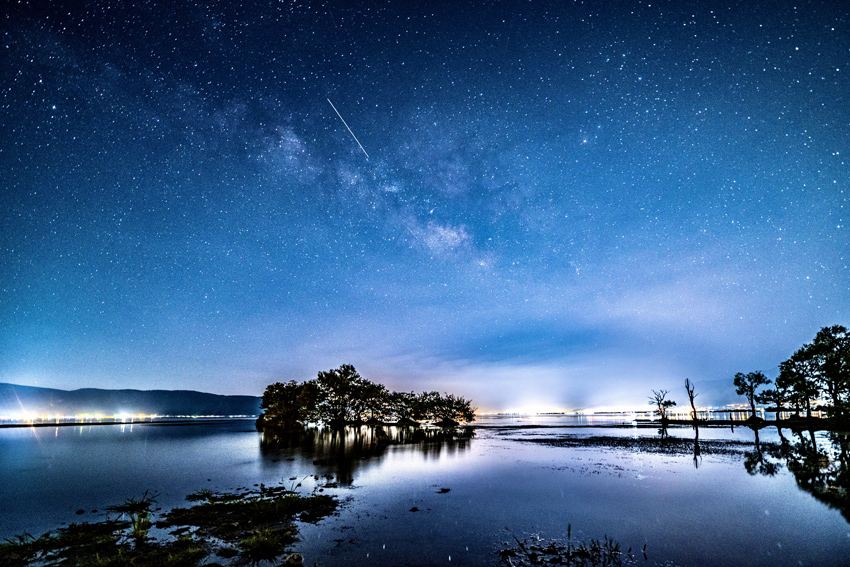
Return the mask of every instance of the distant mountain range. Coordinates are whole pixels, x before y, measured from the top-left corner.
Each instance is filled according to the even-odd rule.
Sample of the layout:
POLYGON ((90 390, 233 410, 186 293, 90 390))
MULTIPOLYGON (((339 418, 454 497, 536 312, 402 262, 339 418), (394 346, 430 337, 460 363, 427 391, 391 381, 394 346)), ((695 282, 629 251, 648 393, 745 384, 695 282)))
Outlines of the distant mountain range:
POLYGON ((106 415, 135 414, 180 416, 191 415, 258 415, 260 411, 260 396, 230 396, 183 390, 111 390, 87 388, 68 391, 64 390, 0 383, 0 415, 34 414, 39 415, 67 415, 96 414, 106 415))

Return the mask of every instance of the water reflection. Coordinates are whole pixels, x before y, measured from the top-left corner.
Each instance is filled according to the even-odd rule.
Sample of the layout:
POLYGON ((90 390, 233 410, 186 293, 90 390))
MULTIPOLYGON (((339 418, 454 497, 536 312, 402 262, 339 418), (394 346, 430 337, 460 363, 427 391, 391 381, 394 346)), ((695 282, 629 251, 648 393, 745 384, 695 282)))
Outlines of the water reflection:
POLYGON ((759 437, 759 428, 753 428, 755 437, 754 442, 754 449, 745 453, 744 465, 749 475, 754 475, 758 474, 766 476, 774 476, 781 470, 782 465, 779 461, 783 453, 782 445, 778 447, 774 444, 762 444, 759 437))
POLYGON ((700 449, 699 438, 699 427, 697 423, 694 426, 695 435, 694 439, 693 452, 693 460, 694 468, 698 468, 702 462, 702 458, 700 449))
POLYGON ((829 506, 839 509, 846 520, 850 521, 850 478, 848 462, 848 434, 844 432, 830 432, 827 437, 831 443, 823 449, 819 447, 813 432, 809 432, 809 437, 807 441, 802 431, 795 431, 799 441, 791 446, 787 461, 789 470, 793 473, 798 486, 829 506))
POLYGON ((397 425, 388 426, 376 425, 360 425, 341 428, 317 427, 294 431, 266 428, 261 435, 260 448, 264 455, 276 457, 285 454, 296 454, 313 462, 321 476, 334 476, 340 485, 352 485, 357 472, 378 464, 382 456, 392 447, 421 452, 427 458, 434 458, 467 450, 475 431, 470 427, 444 428, 397 425))
POLYGON ((783 432, 783 426, 777 426, 780 443, 762 444, 759 439, 758 428, 754 428, 755 438, 754 450, 746 454, 744 465, 750 475, 774 476, 784 465, 794 476, 797 486, 832 508, 838 509, 846 520, 850 522, 850 441, 850 435, 846 432, 827 432, 824 442, 819 443, 815 431, 792 428, 784 428, 791 432, 790 440, 783 432))

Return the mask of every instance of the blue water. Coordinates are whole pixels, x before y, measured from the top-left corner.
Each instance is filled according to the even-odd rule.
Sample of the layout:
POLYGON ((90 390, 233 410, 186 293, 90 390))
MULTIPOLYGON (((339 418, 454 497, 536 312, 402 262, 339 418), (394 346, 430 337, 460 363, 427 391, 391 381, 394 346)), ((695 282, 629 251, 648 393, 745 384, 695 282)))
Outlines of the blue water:
MULTIPOLYGON (((337 495, 342 503, 339 513, 314 525, 303 525, 296 549, 304 553, 307 565, 493 565, 501 542, 535 533, 545 539, 565 537, 568 523, 575 538, 612 538, 636 551, 646 545, 649 564, 712 565, 846 565, 850 552, 850 525, 839 510, 828 506, 800 488, 785 464, 772 476, 747 473, 742 454, 702 455, 696 462, 692 454, 663 454, 621 449, 552 446, 524 441, 565 435, 605 435, 631 439, 657 436, 655 428, 581 426, 615 424, 617 420, 591 424, 566 416, 505 417, 485 418, 472 439, 371 448, 369 428, 349 432, 347 439, 319 437, 306 447, 268 446, 249 421, 167 426, 153 424, 0 429, 0 539, 27 531, 37 536, 64 523, 103 520, 106 507, 152 491, 163 509, 185 504, 184 496, 201 488, 225 491, 258 484, 296 486, 305 493, 317 490, 337 495)), ((754 432, 740 428, 700 429, 700 440, 723 439, 752 442, 754 432)), ((837 450, 822 433, 815 440, 824 453, 835 457, 837 450)), ((759 432, 763 443, 779 440, 775 427, 759 432)), ((670 429, 674 438, 693 439, 692 429, 670 429)), ((809 439, 784 432, 791 443, 809 439)))

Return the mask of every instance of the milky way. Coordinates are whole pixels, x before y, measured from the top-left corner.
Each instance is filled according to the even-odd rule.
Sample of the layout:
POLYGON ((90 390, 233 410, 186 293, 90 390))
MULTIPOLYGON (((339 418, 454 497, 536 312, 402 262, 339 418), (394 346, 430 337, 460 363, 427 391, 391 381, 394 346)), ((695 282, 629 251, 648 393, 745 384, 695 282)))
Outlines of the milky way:
POLYGON ((711 392, 741 370, 776 375, 776 366, 825 325, 850 324, 850 240, 847 229, 850 140, 850 11, 835 3, 627 2, 74 2, 12 4, 3 17, 0 68, 0 381, 52 387, 136 387, 258 394, 273 380, 313 378, 317 372, 350 362, 366 377, 398 390, 445 390, 471 397, 482 409, 572 409, 645 404, 650 387, 680 391, 687 376, 711 402, 711 392))

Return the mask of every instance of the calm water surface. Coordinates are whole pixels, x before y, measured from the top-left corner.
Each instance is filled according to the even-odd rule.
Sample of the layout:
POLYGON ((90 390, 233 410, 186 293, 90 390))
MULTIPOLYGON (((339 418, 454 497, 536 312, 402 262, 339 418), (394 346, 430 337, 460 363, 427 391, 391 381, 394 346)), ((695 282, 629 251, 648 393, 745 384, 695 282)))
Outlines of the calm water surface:
MULTIPOLYGON (((792 460, 769 450, 781 440, 774 427, 760 431, 761 453, 752 445, 735 445, 736 450, 720 453, 709 452, 712 439, 752 443, 755 434, 746 428, 699 430, 705 451, 695 460, 691 452, 656 453, 639 447, 558 446, 564 436, 613 436, 625 440, 658 437, 655 428, 589 426, 612 425, 612 420, 589 422, 555 416, 486 418, 471 439, 423 442, 372 449, 370 428, 349 430, 345 436, 316 435, 306 441, 264 439, 246 422, 160 426, 156 424, 4 429, 0 433, 0 539, 27 531, 37 535, 64 523, 102 520, 104 508, 148 491, 159 493, 158 504, 164 508, 185 504, 184 496, 203 487, 223 492, 257 484, 296 486, 305 494, 318 489, 337 495, 343 503, 338 514, 315 525, 302 525, 299 549, 310 565, 494 565, 501 542, 536 534, 545 539, 565 537, 568 523, 580 538, 612 537, 625 548, 647 549, 648 561, 638 552, 638 564, 726 565, 850 565, 850 526, 840 510, 820 501, 797 485, 815 485, 842 466, 840 449, 824 433, 813 436, 819 452, 817 474, 800 475, 806 457, 792 452, 792 460)), ((783 431, 789 448, 811 447, 811 434, 783 431)), ((693 429, 670 429, 673 439, 693 440, 693 429)), ((392 429, 390 435, 410 435, 392 429)))

